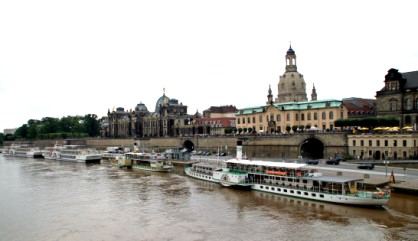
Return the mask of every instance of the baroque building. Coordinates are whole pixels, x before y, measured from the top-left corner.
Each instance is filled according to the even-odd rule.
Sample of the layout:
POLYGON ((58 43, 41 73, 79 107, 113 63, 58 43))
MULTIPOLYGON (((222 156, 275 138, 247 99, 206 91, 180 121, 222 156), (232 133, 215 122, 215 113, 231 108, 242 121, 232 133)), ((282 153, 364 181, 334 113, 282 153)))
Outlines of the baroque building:
POLYGON ((317 100, 317 95, 315 86, 313 85, 311 96, 311 101, 308 101, 306 91, 306 84, 301 74, 297 72, 296 59, 295 51, 290 47, 286 54, 286 71, 279 81, 277 98, 273 101, 273 96, 271 86, 269 86, 266 105, 240 109, 236 115, 236 124, 237 128, 245 129, 261 133, 284 133, 287 129, 296 127, 299 129, 328 130, 334 130, 334 121, 341 118, 347 118, 347 109, 341 100, 317 100))
POLYGON ((384 86, 381 90, 376 92, 377 110, 377 117, 394 117, 400 120, 400 126, 411 125, 416 125, 418 122, 418 71, 401 73, 396 69, 391 68, 385 76, 384 86))
POLYGON ((101 130, 102 137, 120 138, 137 137, 155 137, 174 136, 189 135, 196 131, 192 126, 192 122, 196 115, 187 115, 187 107, 181 103, 179 103, 177 99, 171 99, 164 94, 157 100, 154 112, 150 112, 144 103, 138 103, 134 110, 125 111, 124 108, 120 107, 112 111, 108 110, 107 116, 102 123, 101 130))

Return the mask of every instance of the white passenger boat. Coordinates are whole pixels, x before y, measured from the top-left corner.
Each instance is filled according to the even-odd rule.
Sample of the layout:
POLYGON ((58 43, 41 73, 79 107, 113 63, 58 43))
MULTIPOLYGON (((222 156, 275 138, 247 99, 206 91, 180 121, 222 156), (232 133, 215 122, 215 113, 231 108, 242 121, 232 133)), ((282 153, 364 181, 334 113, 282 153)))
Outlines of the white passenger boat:
POLYGON ((38 158, 42 158, 42 151, 38 148, 40 147, 32 147, 28 145, 16 145, 12 144, 11 146, 5 148, 2 154, 6 156, 21 157, 38 158))
POLYGON ((151 171, 158 172, 168 172, 172 170, 173 166, 171 162, 165 156, 160 153, 147 153, 127 152, 129 153, 125 153, 126 159, 132 161, 132 168, 134 169, 151 171))
POLYGON ((190 167, 186 167, 185 169, 185 173, 186 175, 194 178, 212 182, 219 183, 219 180, 214 180, 213 177, 213 171, 217 170, 221 170, 221 166, 220 166, 216 164, 203 162, 197 162, 199 163, 195 163, 190 167))
POLYGON ((77 145, 64 145, 59 151, 58 156, 56 160, 65 161, 79 162, 88 163, 99 163, 101 159, 101 157, 100 153, 96 150, 91 148, 87 148, 83 146, 77 145))
POLYGON ((237 159, 233 159, 226 161, 226 167, 219 170, 213 171, 213 179, 224 186, 239 187, 248 187, 254 190, 283 195, 307 199, 342 204, 370 206, 379 206, 386 205, 390 197, 390 190, 388 187, 374 191, 366 190, 358 184, 364 179, 338 176, 324 176, 320 173, 315 171, 304 164, 266 161, 248 160, 244 160, 239 158, 242 154, 237 153, 237 159))
POLYGON ((43 151, 42 149, 42 154, 45 159, 56 160, 57 160, 60 154, 60 150, 64 147, 61 145, 55 144, 55 145, 51 147, 46 147, 43 151))

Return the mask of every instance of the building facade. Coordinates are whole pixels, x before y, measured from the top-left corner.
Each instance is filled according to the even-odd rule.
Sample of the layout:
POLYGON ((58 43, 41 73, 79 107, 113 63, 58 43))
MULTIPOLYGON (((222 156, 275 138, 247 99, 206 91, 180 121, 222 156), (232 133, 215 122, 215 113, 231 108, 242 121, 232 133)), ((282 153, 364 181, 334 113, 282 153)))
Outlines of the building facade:
POLYGON ((295 51, 290 47, 286 54, 286 70, 283 76, 281 76, 278 86, 278 93, 277 98, 273 99, 271 87, 269 87, 266 105, 247 108, 239 109, 236 115, 236 125, 239 130, 239 128, 254 131, 258 133, 284 133, 296 126, 300 129, 327 130, 334 130, 334 121, 341 118, 347 118, 347 109, 341 100, 317 100, 317 94, 314 84, 311 95, 311 101, 308 101, 306 91, 306 84, 301 74, 297 72, 296 59, 295 51))
POLYGON ((400 126, 411 125, 416 125, 418 122, 418 71, 403 73, 401 73, 396 69, 391 68, 385 76, 384 86, 381 90, 376 92, 377 108, 377 117, 396 117, 400 122, 400 126))
POLYGON ((418 133, 399 133, 393 134, 387 133, 385 134, 371 134, 351 135, 347 135, 348 151, 351 156, 355 159, 362 160, 375 160, 408 159, 417 157, 417 150, 418 133))
POLYGON ((195 130, 193 127, 192 122, 196 115, 187 115, 187 107, 181 103, 179 103, 177 99, 171 99, 164 94, 157 101, 155 107, 155 111, 153 112, 148 111, 148 108, 142 103, 137 104, 134 110, 125 111, 124 108, 120 107, 112 111, 109 110, 107 115, 102 122, 101 129, 101 133, 102 137, 118 138, 137 137, 157 137, 174 136, 191 135, 195 130))

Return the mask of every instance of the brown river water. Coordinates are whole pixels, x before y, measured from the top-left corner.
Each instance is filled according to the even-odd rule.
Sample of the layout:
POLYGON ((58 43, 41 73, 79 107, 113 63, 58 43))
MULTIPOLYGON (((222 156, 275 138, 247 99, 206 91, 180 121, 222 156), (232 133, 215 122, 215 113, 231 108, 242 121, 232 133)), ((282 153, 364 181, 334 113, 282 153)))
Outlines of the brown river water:
POLYGON ((0 155, 0 240, 8 241, 19 240, 202 240, 380 240, 418 240, 418 196, 394 194, 385 208, 364 208, 316 202, 253 191, 227 189, 211 183, 190 178, 181 173, 154 173, 142 171, 119 169, 106 163, 89 165, 40 159, 11 158, 0 155))

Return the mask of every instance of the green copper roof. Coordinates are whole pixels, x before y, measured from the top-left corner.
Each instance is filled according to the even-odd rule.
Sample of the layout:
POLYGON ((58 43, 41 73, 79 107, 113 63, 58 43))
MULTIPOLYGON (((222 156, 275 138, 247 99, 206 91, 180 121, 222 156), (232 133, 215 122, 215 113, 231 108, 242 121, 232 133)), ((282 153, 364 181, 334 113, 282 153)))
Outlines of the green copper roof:
MULTIPOLYGON (((280 110, 285 111, 297 110, 318 109, 334 107, 339 107, 344 103, 340 100, 334 100, 330 99, 332 100, 318 100, 314 101, 296 102, 278 103, 274 103, 273 106, 274 106, 280 110)), ((252 107, 247 108, 239 109, 236 115, 244 115, 258 113, 263 113, 267 109, 269 105, 252 107)))

